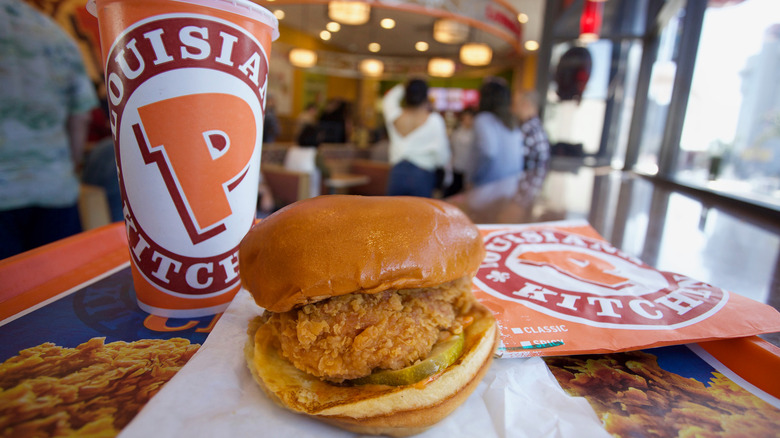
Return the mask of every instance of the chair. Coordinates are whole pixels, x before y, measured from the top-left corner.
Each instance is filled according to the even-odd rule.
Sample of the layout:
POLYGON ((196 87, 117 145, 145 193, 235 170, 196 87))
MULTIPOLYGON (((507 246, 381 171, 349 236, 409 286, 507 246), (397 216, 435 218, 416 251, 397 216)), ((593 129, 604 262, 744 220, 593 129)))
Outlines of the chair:
POLYGON ((288 170, 307 173, 309 177, 310 188, 309 195, 311 197, 320 195, 321 172, 317 167, 317 148, 313 147, 290 146, 287 151, 284 160, 284 168, 288 170))
POLYGON ((78 208, 82 226, 85 231, 100 227, 111 223, 110 211, 105 189, 96 185, 80 184, 78 203, 78 208))
POLYGON ((267 144, 263 144, 261 154, 261 164, 276 164, 281 165, 284 161, 287 151, 290 146, 289 144, 279 143, 269 143, 267 144))
POLYGON ((365 175, 369 177, 369 182, 363 185, 352 187, 349 192, 350 194, 372 196, 381 196, 386 195, 389 176, 391 166, 389 163, 363 159, 356 159, 351 162, 349 173, 360 175, 365 175))
POLYGON ((310 192, 310 179, 308 173, 285 169, 283 166, 274 164, 261 165, 261 172, 263 177, 263 181, 269 189, 274 200, 275 207, 279 208, 297 201, 311 197, 310 192))

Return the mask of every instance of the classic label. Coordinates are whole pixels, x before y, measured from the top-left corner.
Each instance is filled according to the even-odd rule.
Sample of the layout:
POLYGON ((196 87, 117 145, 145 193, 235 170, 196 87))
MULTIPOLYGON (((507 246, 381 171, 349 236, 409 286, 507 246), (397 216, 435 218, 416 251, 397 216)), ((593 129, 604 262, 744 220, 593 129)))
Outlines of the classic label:
MULTIPOLYGON (((656 329, 663 325, 673 328, 689 325, 713 315, 727 302, 728 294, 723 290, 681 275, 658 271, 605 242, 550 228, 530 231, 503 231, 488 235, 485 240, 487 255, 474 280, 480 289, 499 298, 520 303, 542 313, 559 319, 600 327, 631 329, 656 329)), ((539 327, 526 327, 518 329, 525 333, 552 333, 568 331, 565 324, 539 327)))
POLYGON ((237 246, 252 224, 255 216, 263 117, 268 71, 268 56, 260 42, 245 30, 227 21, 203 15, 168 14, 149 18, 133 25, 116 39, 107 57, 105 71, 112 133, 115 141, 128 238, 132 262, 146 280, 161 290, 181 297, 217 295, 238 285, 237 246))

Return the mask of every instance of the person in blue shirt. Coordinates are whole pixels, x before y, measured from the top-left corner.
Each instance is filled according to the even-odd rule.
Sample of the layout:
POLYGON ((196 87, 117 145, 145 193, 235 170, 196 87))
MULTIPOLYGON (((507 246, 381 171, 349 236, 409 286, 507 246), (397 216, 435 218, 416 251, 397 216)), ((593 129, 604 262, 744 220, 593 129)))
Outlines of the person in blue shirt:
POLYGON ((473 150, 474 172, 471 179, 472 185, 478 186, 510 177, 517 177, 523 174, 523 161, 524 155, 523 136, 516 118, 512 111, 512 97, 509 87, 503 79, 497 78, 488 78, 480 89, 480 100, 478 113, 474 120, 475 146, 473 150))

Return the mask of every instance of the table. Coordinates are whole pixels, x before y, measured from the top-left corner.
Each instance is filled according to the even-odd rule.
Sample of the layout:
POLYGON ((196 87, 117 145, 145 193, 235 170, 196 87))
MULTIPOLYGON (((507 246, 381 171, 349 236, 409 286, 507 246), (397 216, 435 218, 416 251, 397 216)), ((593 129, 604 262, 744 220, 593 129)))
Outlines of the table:
MULTIPOLYGON (((576 167, 552 170, 545 174, 529 173, 520 178, 510 178, 470 190, 447 199, 458 206, 476 223, 530 223, 571 219, 586 219, 604 238, 615 246, 659 269, 677 272, 740 294, 780 309, 780 214, 754 210, 738 203, 711 197, 632 173, 605 168, 576 167)), ((780 347, 780 333, 762 336, 780 347)))
POLYGON ((331 194, 346 194, 349 188, 350 188, 370 183, 370 178, 366 175, 362 175, 346 173, 334 173, 323 182, 331 194))
MULTIPOLYGON (((104 358, 130 345, 138 355, 99 361, 112 376, 137 379, 130 382, 92 375, 87 383, 75 389, 89 411, 108 412, 97 420, 80 416, 77 426, 81 432, 100 430, 109 437, 121 430, 156 392, 193 354, 219 320, 219 316, 182 319, 159 318, 144 313, 135 306, 124 225, 119 223, 89 231, 0 262, 0 363, 24 348, 40 347, 51 353, 104 358), (144 396, 127 398, 111 391, 130 387, 139 389, 144 396), (97 404, 104 400, 115 400, 113 407, 97 404), (168 362, 158 360, 164 350, 168 362)), ((503 181, 485 192, 476 189, 449 199, 481 222, 505 223, 587 218, 602 235, 613 238, 613 243, 642 256, 655 256, 652 262, 710 269, 699 271, 717 280, 740 279, 746 292, 760 294, 772 280, 771 259, 762 263, 750 257, 752 250, 765 257, 775 246, 776 231, 758 218, 746 219, 750 214, 719 206, 695 202, 687 195, 655 185, 634 176, 585 168, 576 172, 551 172, 533 192, 528 191, 529 179, 503 181), (754 240, 756 244, 732 256, 729 251, 739 247, 735 239, 720 239, 719 229, 724 226, 733 235, 754 240), (733 267, 734 259, 719 261, 720 257, 751 258, 733 267), (686 245, 680 245, 680 235, 686 235, 686 245), (749 277, 735 273, 740 271, 752 273, 749 277)), ((780 350, 755 337, 709 343, 706 349, 742 375, 761 379, 780 367, 780 350)), ((560 382, 573 383, 564 376, 570 368, 584 366, 575 355, 547 361, 560 382)), ((591 355, 586 358, 597 362, 616 359, 621 368, 636 356, 591 355)), ((780 397, 780 382, 772 378, 766 391, 780 397)), ((0 390, 0 418, 7 413, 9 403, 0 390)), ((768 410, 769 421, 778 424, 778 411, 768 410)), ((54 409, 62 415, 78 415, 62 407, 54 409)), ((9 418, 20 418, 14 410, 9 418)), ((571 391, 584 390, 573 386, 571 391)))

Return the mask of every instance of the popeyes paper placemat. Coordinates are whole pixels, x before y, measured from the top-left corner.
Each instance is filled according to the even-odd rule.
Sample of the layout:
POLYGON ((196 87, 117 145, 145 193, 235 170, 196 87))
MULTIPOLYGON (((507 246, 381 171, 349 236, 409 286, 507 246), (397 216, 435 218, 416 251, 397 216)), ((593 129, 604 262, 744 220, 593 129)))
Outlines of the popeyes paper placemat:
MULTIPOLYGON (((249 293, 242 289, 218 322, 199 351, 161 390, 120 434, 119 438, 240 437, 352 437, 356 435, 278 406, 266 396, 250 374, 243 353, 249 321, 262 312, 249 293)), ((541 358, 531 358, 495 360, 477 388, 466 401, 451 414, 418 437, 429 438, 479 437, 484 438, 542 438, 546 437, 609 438, 598 417, 584 398, 567 396, 541 358)))
POLYGON ((497 315, 502 337, 501 354, 506 357, 544 356, 625 351, 658 346, 755 335, 780 331, 780 314, 772 307, 677 273, 659 271, 610 245, 585 221, 567 221, 526 225, 481 225, 487 254, 474 280, 474 295, 497 315))

